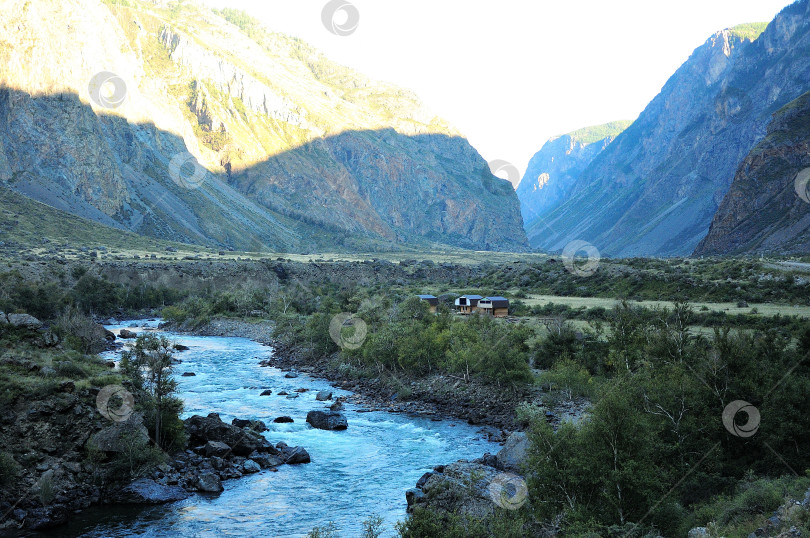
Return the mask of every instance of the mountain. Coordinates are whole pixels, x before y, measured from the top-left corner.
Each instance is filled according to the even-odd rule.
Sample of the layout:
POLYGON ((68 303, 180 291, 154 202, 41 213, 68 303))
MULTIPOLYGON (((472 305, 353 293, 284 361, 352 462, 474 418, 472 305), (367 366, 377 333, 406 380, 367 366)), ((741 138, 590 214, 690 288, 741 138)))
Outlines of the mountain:
POLYGON ((566 199, 578 177, 593 160, 624 130, 633 122, 618 121, 602 125, 584 128, 570 133, 549 139, 530 161, 525 174, 516 190, 521 206, 521 210, 524 220, 524 227, 528 230, 536 219, 542 218, 545 213, 559 205, 566 199))
POLYGON ((165 239, 250 250, 369 250, 442 244, 481 249, 523 250, 527 245, 517 198, 510 184, 492 175, 486 162, 457 131, 425 109, 413 93, 366 77, 331 61, 298 39, 266 31, 253 18, 234 10, 213 11, 192 2, 93 0, 6 0, 0 23, 0 161, 0 184, 41 202, 109 226, 165 239))
POLYGON ((756 253, 797 254, 810 252, 810 92, 777 111, 768 127, 767 135, 748 155, 738 169, 731 186, 713 220, 708 234, 695 250, 695 255, 756 253))
POLYGON ((603 255, 622 256, 656 255, 665 256, 690 254, 707 232, 713 216, 730 186, 737 167, 764 135, 772 114, 810 89, 810 0, 802 0, 786 8, 757 36, 764 25, 747 25, 718 32, 694 52, 669 80, 636 121, 599 155, 579 177, 566 200, 528 230, 533 246, 552 251, 562 250, 573 239, 591 242, 603 255))

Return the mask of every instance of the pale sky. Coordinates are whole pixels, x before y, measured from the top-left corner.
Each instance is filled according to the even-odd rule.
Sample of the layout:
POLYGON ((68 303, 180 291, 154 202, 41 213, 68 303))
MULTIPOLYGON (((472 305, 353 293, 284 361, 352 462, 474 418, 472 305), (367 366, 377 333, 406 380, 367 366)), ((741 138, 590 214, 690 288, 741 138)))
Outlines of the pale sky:
MULTIPOLYGON (((617 120, 635 119, 680 65, 716 31, 742 23, 770 21, 791 0, 682 0, 673 3, 656 0, 497 0, 350 0, 360 15, 358 27, 352 34, 340 37, 327 30, 320 19, 326 0, 203 0, 211 6, 243 8, 275 31, 299 37, 320 49, 330 58, 372 77, 414 90, 431 110, 457 127, 488 162, 498 159, 513 163, 522 175, 530 158, 548 138, 586 126, 617 120)), ((345 20, 345 12, 338 12, 338 24, 345 20)))

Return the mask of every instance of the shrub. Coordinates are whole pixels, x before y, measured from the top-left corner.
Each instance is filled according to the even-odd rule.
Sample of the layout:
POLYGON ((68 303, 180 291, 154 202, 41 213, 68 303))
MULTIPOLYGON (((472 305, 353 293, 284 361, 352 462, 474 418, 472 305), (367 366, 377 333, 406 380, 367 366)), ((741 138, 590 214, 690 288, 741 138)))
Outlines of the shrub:
POLYGON ((0 485, 6 486, 12 484, 21 470, 20 466, 10 453, 0 452, 0 485))
POLYGON ((323 526, 316 526, 307 534, 307 538, 339 538, 337 528, 334 522, 330 522, 323 526))

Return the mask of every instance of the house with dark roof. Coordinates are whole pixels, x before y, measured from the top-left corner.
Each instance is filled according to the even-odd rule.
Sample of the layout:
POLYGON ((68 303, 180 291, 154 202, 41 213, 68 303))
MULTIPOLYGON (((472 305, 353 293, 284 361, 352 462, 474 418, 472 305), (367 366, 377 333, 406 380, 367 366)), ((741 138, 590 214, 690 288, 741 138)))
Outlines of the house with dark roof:
POLYGON ((436 314, 439 301, 437 297, 432 295, 416 295, 420 300, 428 303, 431 312, 436 314))
POLYGON ((463 315, 468 315, 474 313, 478 310, 479 301, 484 298, 479 295, 465 295, 455 299, 455 306, 458 312, 463 315))
POLYGON ((503 297, 497 296, 492 297, 488 297, 481 299, 478 303, 478 309, 481 313, 491 315, 495 317, 507 317, 509 312, 509 300, 503 297))

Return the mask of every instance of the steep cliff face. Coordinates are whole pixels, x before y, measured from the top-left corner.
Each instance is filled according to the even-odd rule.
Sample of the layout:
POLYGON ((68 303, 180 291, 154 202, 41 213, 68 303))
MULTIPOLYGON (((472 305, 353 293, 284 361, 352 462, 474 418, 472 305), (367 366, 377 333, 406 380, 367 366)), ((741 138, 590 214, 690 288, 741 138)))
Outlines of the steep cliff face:
POLYGON ((591 162, 624 130, 633 122, 619 121, 603 125, 585 128, 548 140, 532 158, 522 179, 516 190, 520 201, 525 230, 529 230, 536 219, 541 218, 548 212, 564 202, 579 177, 591 162))
POLYGON ((769 125, 767 136, 752 150, 739 167, 732 184, 713 220, 708 234, 695 250, 695 255, 755 253, 793 254, 810 252, 810 92, 778 111, 769 125))
POLYGON ((4 0, 0 29, 0 167, 0 180, 8 187, 53 206, 116 227, 163 238, 252 249, 348 249, 391 248, 397 243, 420 246, 435 242, 475 248, 520 249, 527 247, 516 196, 508 184, 491 175, 483 158, 445 122, 428 112, 411 92, 373 81, 330 61, 299 40, 251 27, 250 34, 196 3, 165 7, 161 3, 132 0, 125 6, 93 0, 67 0, 63 2, 4 0), (108 84, 97 87, 99 72, 109 72, 108 84))
POLYGON ((725 30, 711 37, 674 75, 636 121, 596 158, 579 178, 568 200, 544 217, 544 233, 528 230, 534 245, 549 250, 560 250, 571 241, 578 239, 590 242, 604 254, 619 256, 646 255, 688 255, 705 235, 714 214, 729 187, 739 164, 762 137, 772 113, 810 89, 810 1, 802 0, 782 11, 756 41, 750 28, 725 30))

